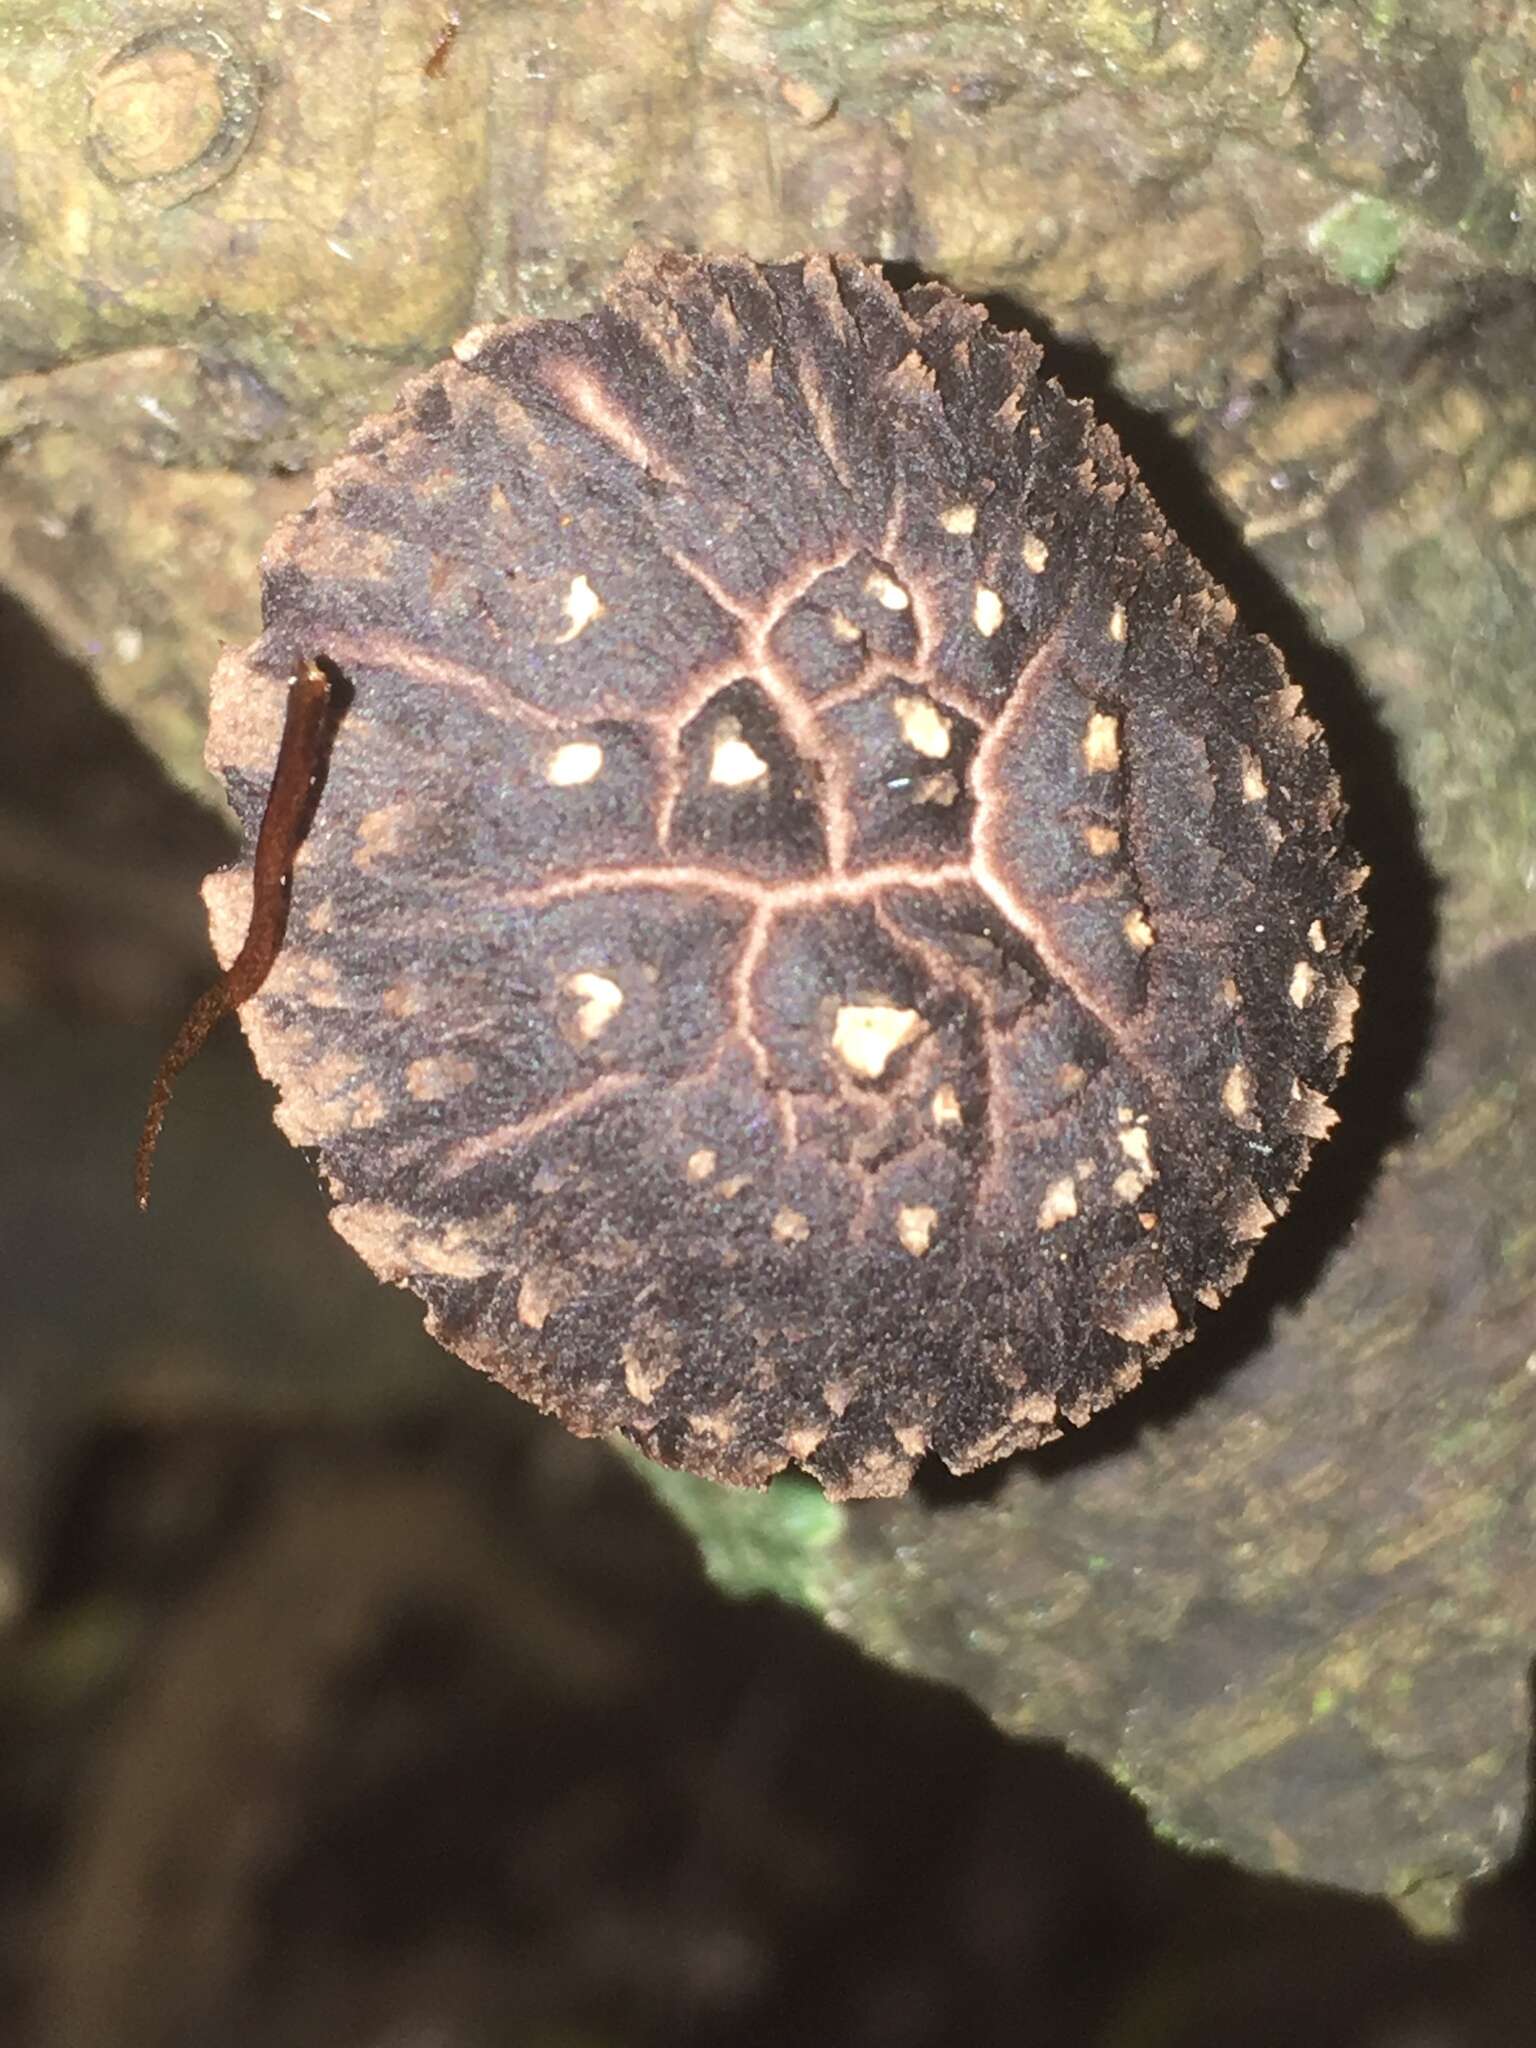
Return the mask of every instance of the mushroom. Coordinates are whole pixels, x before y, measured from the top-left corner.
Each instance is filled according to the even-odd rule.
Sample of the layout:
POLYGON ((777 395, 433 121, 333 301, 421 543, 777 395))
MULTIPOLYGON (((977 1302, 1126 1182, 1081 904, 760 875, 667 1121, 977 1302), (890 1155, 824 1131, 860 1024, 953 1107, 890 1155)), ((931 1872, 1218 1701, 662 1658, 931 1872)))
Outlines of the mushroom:
MULTIPOLYGON (((640 252, 589 316, 478 329, 355 438, 263 558, 264 632, 216 672, 209 751, 262 862, 262 795, 285 694, 319 657, 351 692, 308 841, 294 860, 287 945, 242 1019, 291 1139, 317 1148, 340 1231, 384 1279, 413 1288, 446 1346, 583 1433, 617 1430, 664 1463, 747 1485, 799 1464, 836 1497, 900 1493, 927 1449, 961 1472, 1085 1422, 1155 1366, 1232 1287, 1303 1172, 1348 1050, 1363 913, 1324 740, 1269 643, 1251 635, 1161 518, 1111 432, 1041 376, 1039 348, 935 284, 899 293, 875 270, 841 255, 774 264, 640 252)), ((240 949, 248 870, 208 886, 221 957, 240 949)), ((292 821, 296 774, 280 767, 271 803, 292 821)))

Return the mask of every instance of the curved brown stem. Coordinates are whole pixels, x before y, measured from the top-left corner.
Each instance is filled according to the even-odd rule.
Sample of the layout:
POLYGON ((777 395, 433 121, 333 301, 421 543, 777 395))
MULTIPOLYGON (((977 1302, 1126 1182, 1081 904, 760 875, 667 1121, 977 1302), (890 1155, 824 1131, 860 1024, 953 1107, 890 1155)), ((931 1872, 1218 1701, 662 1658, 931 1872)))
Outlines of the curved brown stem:
POLYGON ((331 675, 318 661, 305 660, 290 684, 283 733, 254 854, 252 910, 247 934, 237 956, 215 984, 195 1003, 157 1070, 135 1156, 135 1195, 140 1211, 148 1208, 152 1162, 175 1077, 195 1056, 220 1018, 257 994, 280 953, 287 926, 294 859, 310 824, 317 783, 323 774, 336 704, 331 675))

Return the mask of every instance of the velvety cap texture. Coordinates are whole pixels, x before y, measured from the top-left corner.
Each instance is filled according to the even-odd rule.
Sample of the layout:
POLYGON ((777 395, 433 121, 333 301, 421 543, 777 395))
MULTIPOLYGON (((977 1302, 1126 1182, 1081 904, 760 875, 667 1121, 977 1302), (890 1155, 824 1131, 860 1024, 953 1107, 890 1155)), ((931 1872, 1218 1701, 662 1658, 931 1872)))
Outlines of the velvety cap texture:
MULTIPOLYGON (((318 1151, 341 1232, 381 1276, 417 1292, 442 1343, 582 1433, 619 1430, 664 1463, 749 1485, 798 1464, 838 1497, 900 1493, 928 1449, 961 1472, 1085 1422, 1173 1349, 1236 1281, 1326 1133, 1355 1008, 1361 884, 1322 736, 1280 663, 1170 532, 1111 433, 1039 374, 1039 349, 936 285, 899 293, 858 260, 821 256, 775 265, 644 252, 586 318, 479 329, 358 434, 263 560, 264 634, 217 671, 209 754, 253 843, 296 665, 322 657, 350 688, 314 825, 297 863, 286 951, 244 1021, 289 1137, 318 1151)), ((219 951, 235 951, 249 906, 249 865, 209 883, 219 951)))

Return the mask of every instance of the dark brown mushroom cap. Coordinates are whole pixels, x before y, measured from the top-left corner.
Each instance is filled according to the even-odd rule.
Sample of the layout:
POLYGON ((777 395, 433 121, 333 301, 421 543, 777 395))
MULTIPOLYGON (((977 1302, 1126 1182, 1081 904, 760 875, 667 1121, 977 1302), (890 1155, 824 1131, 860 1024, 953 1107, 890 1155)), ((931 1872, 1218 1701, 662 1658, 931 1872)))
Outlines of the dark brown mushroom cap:
MULTIPOLYGON (((264 635, 217 673, 209 753, 253 839, 293 669, 326 656, 353 686, 316 824, 298 864, 287 952, 245 1023, 291 1139, 318 1146, 340 1230, 381 1276, 417 1291, 442 1342, 583 1433, 619 1429, 661 1461, 746 1484, 798 1463, 838 1496, 899 1493, 927 1448, 963 1471, 1082 1422, 1140 1379, 1236 1281, 1326 1131, 1354 1011, 1360 880, 1321 735, 1277 660, 1169 532, 1111 433, 1039 374, 1039 350, 935 285, 901 293, 843 256, 772 265, 641 253, 589 317, 478 330, 358 435, 263 561, 264 635)), ((221 952, 239 941, 249 870, 209 885, 221 952)))

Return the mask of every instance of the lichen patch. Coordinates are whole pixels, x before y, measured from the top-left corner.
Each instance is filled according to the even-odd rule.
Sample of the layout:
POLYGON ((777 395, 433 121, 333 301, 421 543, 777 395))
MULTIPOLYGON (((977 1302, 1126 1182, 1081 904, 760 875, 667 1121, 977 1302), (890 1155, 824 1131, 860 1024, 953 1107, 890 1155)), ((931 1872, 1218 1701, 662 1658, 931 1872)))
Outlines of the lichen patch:
POLYGON ((978 632, 984 637, 989 638, 996 634, 1005 616, 1003 602, 998 592, 988 586, 977 585, 973 602, 973 621, 978 632))
POLYGON ((1072 1176, 1066 1176, 1049 1184, 1037 1211, 1036 1221, 1039 1231, 1047 1232, 1076 1216, 1078 1212, 1076 1184, 1072 1176))

